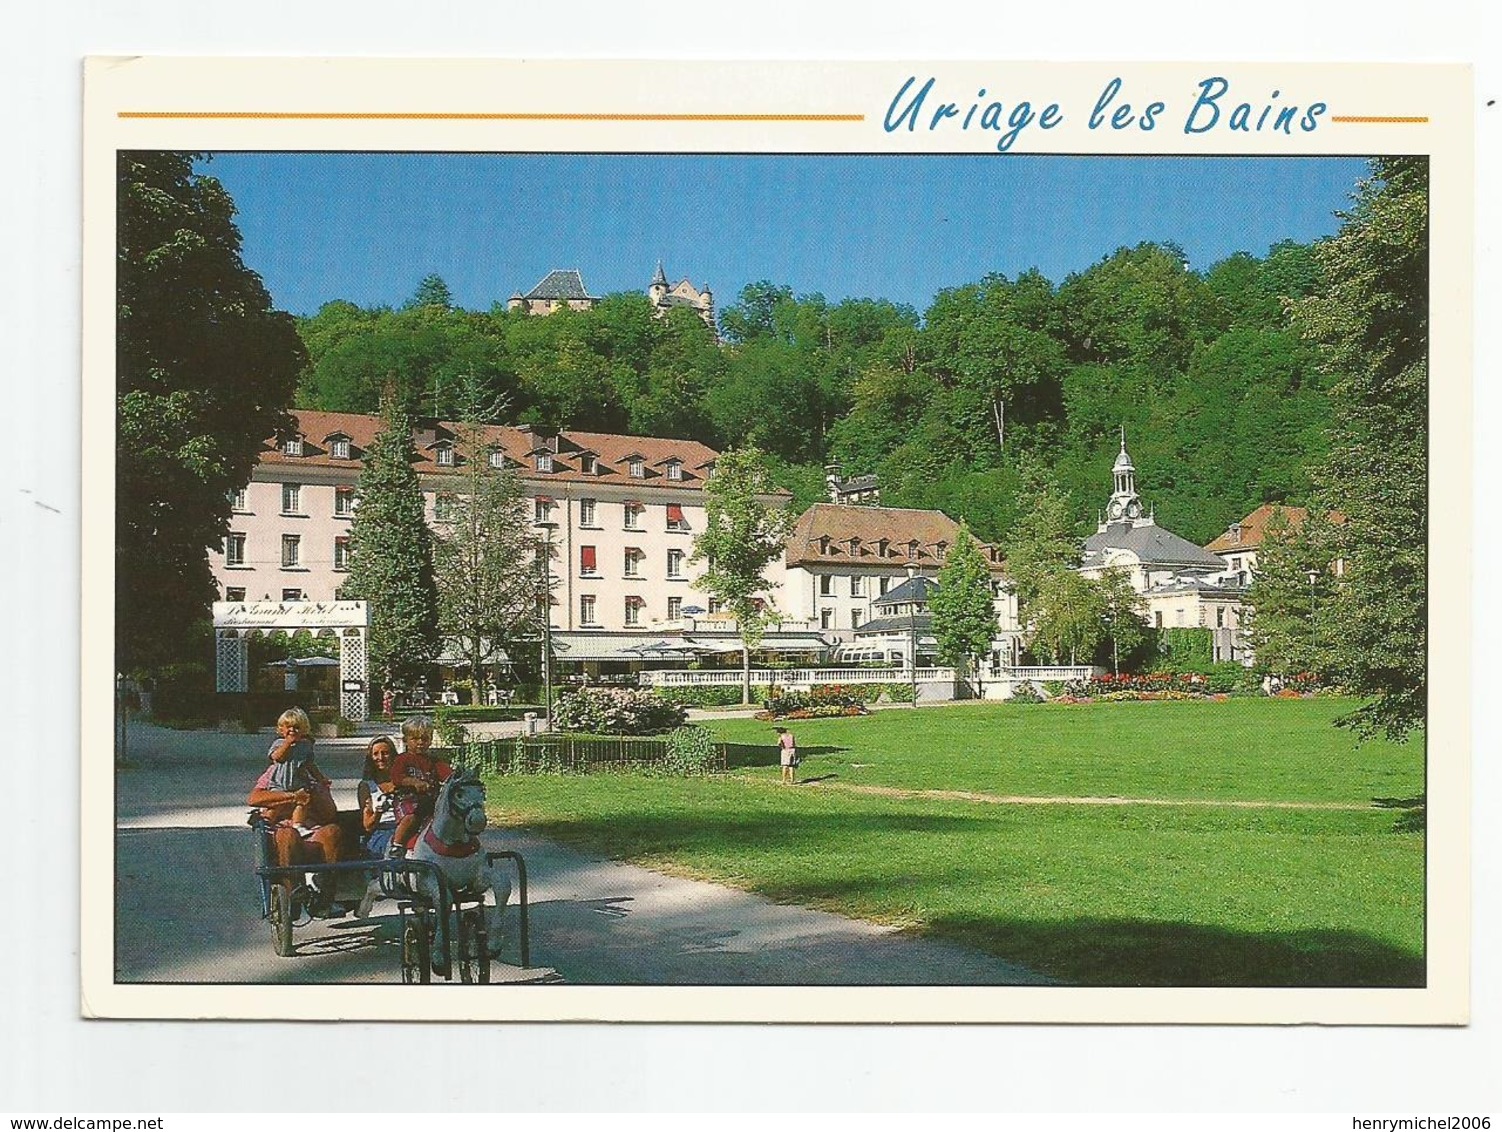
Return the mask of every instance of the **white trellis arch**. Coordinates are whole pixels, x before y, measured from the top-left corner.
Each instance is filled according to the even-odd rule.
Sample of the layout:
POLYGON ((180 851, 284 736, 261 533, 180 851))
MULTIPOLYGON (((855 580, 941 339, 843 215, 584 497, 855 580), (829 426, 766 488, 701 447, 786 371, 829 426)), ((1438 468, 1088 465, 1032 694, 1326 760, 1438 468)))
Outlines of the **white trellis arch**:
POLYGON ((340 647, 340 709, 343 716, 358 723, 368 719, 368 640, 370 620, 368 603, 362 601, 290 602, 215 602, 213 608, 215 636, 216 692, 247 692, 249 685, 247 640, 251 636, 281 631, 294 633, 302 630, 338 639, 340 647))

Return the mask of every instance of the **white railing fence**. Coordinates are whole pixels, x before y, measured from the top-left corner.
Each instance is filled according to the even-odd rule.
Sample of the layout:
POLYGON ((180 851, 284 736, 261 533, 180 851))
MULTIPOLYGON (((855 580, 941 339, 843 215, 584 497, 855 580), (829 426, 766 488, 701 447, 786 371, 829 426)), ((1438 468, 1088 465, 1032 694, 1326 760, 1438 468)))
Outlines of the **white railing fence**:
MULTIPOLYGON (((814 685, 881 683, 906 683, 914 678, 910 669, 895 667, 849 668, 750 669, 750 683, 755 686, 774 685, 787 688, 807 688, 814 685)), ((1026 681, 1035 683, 1090 679, 1095 670, 1089 666, 1022 666, 982 670, 977 677, 981 684, 997 683, 1009 686, 1026 681)), ((738 686, 743 678, 740 669, 670 669, 642 671, 638 676, 642 683, 657 687, 738 686)), ((953 683, 957 678, 954 668, 918 668, 916 675, 918 683, 953 683)))

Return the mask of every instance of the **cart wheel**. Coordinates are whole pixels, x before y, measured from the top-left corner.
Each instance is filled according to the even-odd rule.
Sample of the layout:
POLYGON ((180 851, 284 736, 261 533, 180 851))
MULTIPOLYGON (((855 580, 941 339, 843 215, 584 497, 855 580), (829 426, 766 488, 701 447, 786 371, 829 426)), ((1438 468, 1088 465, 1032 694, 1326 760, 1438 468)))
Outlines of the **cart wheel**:
POLYGON ((293 924, 294 916, 291 897, 286 886, 280 883, 275 883, 271 886, 269 919, 272 926, 274 950, 278 957, 289 957, 293 955, 293 924))
POLYGON ((477 983, 485 984, 490 982, 490 962, 483 910, 482 906, 467 910, 460 918, 459 931, 459 957, 461 982, 468 984, 477 983))
POLYGON ((426 929, 425 916, 421 913, 403 914, 401 966, 403 982, 410 984, 414 983, 427 984, 431 982, 429 935, 426 929))

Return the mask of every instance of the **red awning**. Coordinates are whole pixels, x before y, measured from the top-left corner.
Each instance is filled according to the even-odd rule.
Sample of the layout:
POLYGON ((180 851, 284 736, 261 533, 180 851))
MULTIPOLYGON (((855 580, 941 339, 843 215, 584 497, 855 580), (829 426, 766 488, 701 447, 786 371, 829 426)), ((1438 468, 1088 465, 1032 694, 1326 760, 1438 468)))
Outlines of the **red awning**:
POLYGON ((645 606, 646 602, 644 598, 632 595, 626 597, 625 601, 627 605, 640 607, 645 606))
POLYGON ((644 552, 640 548, 632 547, 626 547, 624 553, 629 556, 644 556, 644 552))
POLYGON ((667 504, 667 518, 669 522, 680 523, 684 522, 684 516, 682 506, 677 504, 667 504))
POLYGON ((581 568, 587 571, 594 571, 597 567, 596 546, 581 546, 580 555, 581 568))
POLYGON ((641 502, 634 500, 626 500, 623 505, 628 508, 641 508, 644 506, 641 502))
POLYGON ((551 497, 543 496, 536 497, 536 502, 550 507, 554 505, 555 501, 551 497))

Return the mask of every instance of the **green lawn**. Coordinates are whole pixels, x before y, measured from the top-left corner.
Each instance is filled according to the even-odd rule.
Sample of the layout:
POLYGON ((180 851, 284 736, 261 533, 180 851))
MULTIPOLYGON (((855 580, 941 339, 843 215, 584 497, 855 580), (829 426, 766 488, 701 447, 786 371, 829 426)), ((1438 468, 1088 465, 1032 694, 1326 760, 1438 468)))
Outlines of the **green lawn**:
POLYGON ((1401 830, 1406 809, 1260 809, 1233 807, 1018 805, 895 797, 846 789, 853 785, 1024 795, 1364 803, 1413 798, 1423 791, 1423 745, 1355 744, 1328 721, 1350 706, 1330 701, 1246 701, 1053 707, 993 705, 883 712, 867 718, 795 724, 809 786, 778 786, 768 725, 739 719, 710 725, 732 746, 732 775, 704 781, 612 776, 493 779, 491 803, 499 816, 575 845, 663 870, 729 883, 786 902, 819 907, 963 942, 1068 981, 1099 985, 1407 986, 1423 983, 1423 838, 1401 830))

